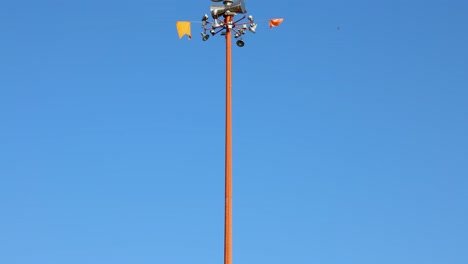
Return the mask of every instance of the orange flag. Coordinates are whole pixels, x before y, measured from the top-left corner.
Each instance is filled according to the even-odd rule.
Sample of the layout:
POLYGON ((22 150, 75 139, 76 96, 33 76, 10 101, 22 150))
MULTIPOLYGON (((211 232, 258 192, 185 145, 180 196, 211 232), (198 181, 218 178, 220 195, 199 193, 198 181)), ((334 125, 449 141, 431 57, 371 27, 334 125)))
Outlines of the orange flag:
POLYGON ((191 39, 191 23, 187 21, 177 21, 176 24, 177 29, 180 40, 184 35, 188 35, 188 38, 191 39))
POLYGON ((269 24, 270 28, 277 27, 282 23, 284 19, 282 18, 278 18, 276 19, 270 19, 270 20, 269 24))

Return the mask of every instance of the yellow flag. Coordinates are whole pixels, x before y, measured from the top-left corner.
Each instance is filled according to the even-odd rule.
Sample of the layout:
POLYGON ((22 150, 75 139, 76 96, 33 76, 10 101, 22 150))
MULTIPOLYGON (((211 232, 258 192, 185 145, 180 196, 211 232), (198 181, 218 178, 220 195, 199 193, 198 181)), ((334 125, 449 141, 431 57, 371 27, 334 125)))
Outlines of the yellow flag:
POLYGON ((188 38, 191 39, 191 23, 187 21, 177 21, 176 24, 177 29, 180 40, 184 35, 188 35, 188 38))

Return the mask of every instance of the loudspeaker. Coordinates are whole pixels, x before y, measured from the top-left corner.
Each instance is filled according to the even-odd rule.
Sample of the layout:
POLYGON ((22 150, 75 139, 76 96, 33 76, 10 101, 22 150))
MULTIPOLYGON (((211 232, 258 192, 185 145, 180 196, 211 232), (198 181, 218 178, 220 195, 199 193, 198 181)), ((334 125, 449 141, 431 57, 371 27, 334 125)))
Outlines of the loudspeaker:
POLYGON ((217 18, 223 15, 234 15, 237 13, 243 14, 247 13, 246 6, 244 0, 239 0, 231 4, 225 5, 219 5, 215 4, 211 5, 210 10, 213 18, 217 18))

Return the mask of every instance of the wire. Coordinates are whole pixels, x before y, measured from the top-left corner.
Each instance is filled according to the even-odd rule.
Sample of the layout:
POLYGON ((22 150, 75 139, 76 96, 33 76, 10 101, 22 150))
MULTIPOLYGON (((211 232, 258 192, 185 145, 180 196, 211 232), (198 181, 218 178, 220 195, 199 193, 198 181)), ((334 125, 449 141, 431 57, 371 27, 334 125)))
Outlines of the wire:
MULTIPOLYGON (((254 22, 266 22, 271 20, 269 19, 261 19, 259 20, 255 19, 254 22)), ((196 21, 184 20, 182 21, 188 22, 200 24, 202 24, 202 21, 196 21)))

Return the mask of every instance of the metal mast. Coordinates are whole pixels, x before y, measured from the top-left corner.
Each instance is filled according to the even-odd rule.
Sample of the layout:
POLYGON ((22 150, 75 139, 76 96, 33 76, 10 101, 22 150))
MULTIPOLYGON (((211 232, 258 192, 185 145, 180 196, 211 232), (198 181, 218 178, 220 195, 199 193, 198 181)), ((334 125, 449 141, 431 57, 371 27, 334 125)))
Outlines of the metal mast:
POLYGON ((202 27, 205 31, 201 33, 203 41, 209 40, 210 33, 213 36, 221 32, 221 35, 224 35, 226 40, 226 101, 225 146, 225 212, 224 235, 224 264, 232 264, 232 56, 232 48, 231 44, 233 31, 235 38, 241 38, 235 43, 240 47, 245 46, 242 37, 248 29, 254 34, 257 26, 254 22, 252 15, 248 17, 249 22, 240 22, 247 17, 244 15, 241 19, 234 21, 235 14, 246 14, 247 12, 244 0, 239 0, 235 2, 231 0, 211 0, 214 2, 223 2, 223 5, 217 4, 212 4, 210 9, 213 20, 210 23, 208 15, 204 15, 202 19, 202 27), (224 21, 219 18, 224 16, 224 21))
MULTIPOLYGON (((229 27, 227 27, 226 32, 226 113, 225 158, 225 227, 224 234, 225 232, 224 247, 224 264, 232 264, 232 76, 231 31, 229 27)), ((228 25, 232 22, 233 16, 229 15, 225 15, 225 24, 228 25)))

